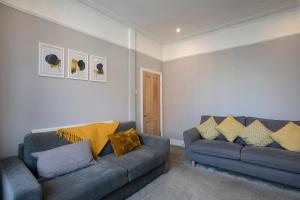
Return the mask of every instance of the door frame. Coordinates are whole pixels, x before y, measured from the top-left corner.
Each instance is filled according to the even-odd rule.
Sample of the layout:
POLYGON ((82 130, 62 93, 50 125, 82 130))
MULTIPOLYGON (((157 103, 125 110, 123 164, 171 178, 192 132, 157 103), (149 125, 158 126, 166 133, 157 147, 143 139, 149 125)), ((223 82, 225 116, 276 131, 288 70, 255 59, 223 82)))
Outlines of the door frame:
POLYGON ((143 80, 144 82, 143 72, 148 72, 152 73, 157 74, 160 76, 160 132, 162 137, 163 135, 163 109, 162 92, 162 72, 145 68, 140 68, 140 114, 141 128, 141 132, 144 132, 144 123, 143 100, 143 95, 144 97, 143 90, 143 80))

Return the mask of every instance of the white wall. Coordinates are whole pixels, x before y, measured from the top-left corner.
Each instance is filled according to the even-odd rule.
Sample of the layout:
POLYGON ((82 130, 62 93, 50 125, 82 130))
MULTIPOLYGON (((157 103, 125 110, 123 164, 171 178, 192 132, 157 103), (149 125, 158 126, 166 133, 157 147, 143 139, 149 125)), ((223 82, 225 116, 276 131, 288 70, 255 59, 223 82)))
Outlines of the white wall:
POLYGON ((45 19, 65 26, 79 31, 104 40, 124 47, 128 47, 128 27, 97 12, 85 6, 79 2, 74 0, 18 0, 1 0, 2 3, 29 13, 45 19))
POLYGON ((162 45, 160 44, 154 40, 146 36, 139 32, 136 32, 136 51, 137 51, 144 54, 159 60, 162 60, 162 45))
POLYGON ((172 60, 193 55, 216 51, 245 45, 252 44, 264 41, 287 36, 295 34, 300 32, 300 6, 286 11, 261 18, 216 31, 209 33, 200 35, 190 38, 165 45, 163 48, 163 60, 165 61, 172 60))
MULTIPOLYGON (((134 30, 127 26, 97 11, 92 9, 76 0, 0 0, 0 2, 7 5, 42 18, 87 34, 98 38, 130 49, 135 50, 135 45, 132 45, 132 34, 134 30)), ((157 42, 140 33, 137 32, 135 37, 136 39, 136 50, 144 54, 162 60, 162 46, 157 42)))
POLYGON ((132 49, 144 54, 160 60, 166 61, 189 56, 204 53, 255 43, 295 34, 300 32, 300 7, 292 9, 255 20, 209 33, 196 36, 172 43, 163 46, 154 40, 138 32, 135 35, 135 49, 132 47, 130 39, 130 27, 108 17, 94 10, 75 0, 50 0, 0 0, 0 2, 51 21, 74 29, 79 31, 118 45, 132 49))

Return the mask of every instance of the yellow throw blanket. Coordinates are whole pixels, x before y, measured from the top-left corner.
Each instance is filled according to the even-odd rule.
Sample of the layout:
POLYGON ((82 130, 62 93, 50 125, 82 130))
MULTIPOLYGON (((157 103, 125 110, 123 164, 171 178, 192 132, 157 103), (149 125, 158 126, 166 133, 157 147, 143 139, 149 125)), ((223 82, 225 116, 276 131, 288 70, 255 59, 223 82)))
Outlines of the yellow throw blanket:
POLYGON ((63 138, 67 141, 71 143, 80 142, 78 141, 86 140, 90 140, 91 142, 91 147, 94 158, 97 159, 99 154, 102 150, 108 141, 109 140, 108 135, 113 134, 119 126, 119 122, 117 120, 116 122, 110 123, 95 123, 77 127, 65 128, 59 129, 56 134, 58 136, 63 138))

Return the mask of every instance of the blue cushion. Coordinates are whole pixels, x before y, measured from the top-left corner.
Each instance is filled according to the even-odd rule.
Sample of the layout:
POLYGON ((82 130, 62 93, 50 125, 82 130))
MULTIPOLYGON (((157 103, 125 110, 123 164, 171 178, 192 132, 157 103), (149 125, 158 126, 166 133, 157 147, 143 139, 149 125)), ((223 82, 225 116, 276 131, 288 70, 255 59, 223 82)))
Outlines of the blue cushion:
POLYGON ((162 164, 166 159, 166 155, 165 152, 143 145, 140 149, 133 151, 119 157, 117 157, 113 154, 109 154, 101 158, 103 159, 113 163, 127 169, 128 173, 128 177, 129 181, 132 181, 148 172, 162 164))
POLYGON ((96 200, 100 199, 118 188, 124 185, 128 182, 127 173, 126 169, 113 164, 100 158, 96 165, 91 166, 77 171, 66 175, 57 177, 51 180, 42 182, 41 183, 43 190, 44 199, 51 200, 81 200, 83 199, 96 200))
POLYGON ((242 146, 247 146, 248 145, 242 138, 238 136, 234 141, 234 143, 238 144, 242 146))
POLYGON ((228 141, 224 135, 222 134, 221 134, 215 138, 215 140, 220 141, 228 142, 228 141))

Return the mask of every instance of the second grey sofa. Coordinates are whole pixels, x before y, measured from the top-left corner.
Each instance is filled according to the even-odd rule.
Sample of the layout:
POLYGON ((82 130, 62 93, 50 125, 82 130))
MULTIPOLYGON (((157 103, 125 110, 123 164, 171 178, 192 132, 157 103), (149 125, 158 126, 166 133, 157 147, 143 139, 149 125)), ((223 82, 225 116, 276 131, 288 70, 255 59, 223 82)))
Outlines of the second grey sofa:
MULTIPOLYGON (((295 187, 300 189, 300 153, 284 150, 280 145, 275 142, 267 147, 259 147, 249 146, 239 137, 232 143, 226 141, 225 137, 221 135, 214 140, 206 140, 201 137, 197 129, 195 127, 187 130, 183 133, 186 157, 194 164, 196 162, 216 167, 241 173, 256 177, 275 182, 295 187)), ((255 120, 258 119, 269 129, 274 132, 286 125, 289 121, 278 120, 262 119, 250 117, 236 117, 234 118, 247 127, 251 123, 255 120)), ((226 117, 214 117, 218 124, 222 122, 226 117)), ((211 116, 202 116, 201 122, 205 121, 211 116)), ((293 122, 300 125, 300 121, 293 122)))
MULTIPOLYGON (((170 141, 166 138, 147 135, 143 134, 139 134, 142 145, 140 149, 128 153, 120 157, 115 157, 111 144, 109 142, 100 154, 100 158, 95 165, 49 180, 40 182, 37 178, 36 160, 31 155, 31 153, 42 151, 68 144, 65 140, 57 137, 54 132, 47 133, 27 134, 19 149, 19 157, 12 157, 0 160, 1 188, 0 199, 9 200, 37 200, 44 199, 67 200, 87 200, 110 199, 116 200, 120 199, 124 199, 137 191, 162 174, 168 171, 169 167, 169 161, 170 141)), ((135 122, 120 123, 117 132, 135 128, 135 122)))

